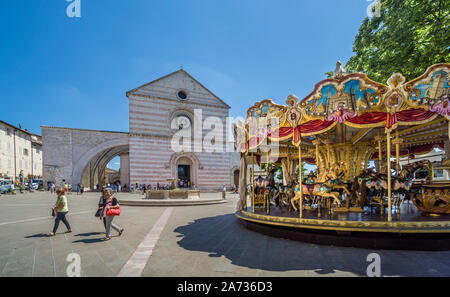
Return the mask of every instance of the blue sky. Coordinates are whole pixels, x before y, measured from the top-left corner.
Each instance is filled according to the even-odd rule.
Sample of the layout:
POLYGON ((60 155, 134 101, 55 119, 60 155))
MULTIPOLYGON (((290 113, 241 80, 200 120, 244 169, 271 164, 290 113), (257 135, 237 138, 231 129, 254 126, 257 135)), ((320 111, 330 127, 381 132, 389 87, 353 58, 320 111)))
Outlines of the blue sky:
POLYGON ((317 82, 325 78, 324 73, 334 69, 337 59, 344 63, 351 57, 354 38, 371 2, 364 0, 323 1, 284 0, 280 1, 270 0, 159 0, 81 0, 81 18, 68 18, 66 14, 67 0, 2 0, 0 4, 0 85, 2 106, 0 119, 39 134, 41 125, 120 131, 128 131, 128 105, 125 92, 182 67, 231 106, 230 117, 243 116, 248 108, 256 101, 268 98, 282 104, 290 93, 302 98, 310 93, 317 82))

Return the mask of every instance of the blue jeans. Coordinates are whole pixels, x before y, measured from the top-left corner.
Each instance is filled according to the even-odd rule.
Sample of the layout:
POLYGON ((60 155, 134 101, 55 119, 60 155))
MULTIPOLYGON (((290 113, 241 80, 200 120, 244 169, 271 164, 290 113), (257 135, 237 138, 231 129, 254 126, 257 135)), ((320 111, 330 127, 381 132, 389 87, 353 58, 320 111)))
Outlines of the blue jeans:
POLYGON ((72 230, 71 229, 70 225, 66 218, 66 216, 67 212, 58 212, 56 217, 55 220, 54 224, 53 233, 57 233, 56 232, 58 228, 60 220, 61 221, 64 223, 68 230, 72 230))

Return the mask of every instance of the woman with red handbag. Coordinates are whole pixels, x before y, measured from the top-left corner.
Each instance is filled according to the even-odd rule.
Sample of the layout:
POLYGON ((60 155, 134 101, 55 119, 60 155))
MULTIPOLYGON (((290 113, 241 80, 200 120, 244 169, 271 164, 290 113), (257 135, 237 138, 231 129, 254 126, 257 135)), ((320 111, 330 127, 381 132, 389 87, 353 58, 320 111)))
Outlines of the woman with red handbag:
POLYGON ((106 236, 103 241, 110 240, 111 227, 118 232, 120 237, 124 230, 124 229, 112 223, 114 217, 120 215, 120 210, 121 212, 120 206, 116 198, 113 196, 112 189, 106 188, 103 192, 103 197, 105 198, 105 202, 100 219, 105 218, 106 227, 105 225, 106 232, 106 236))

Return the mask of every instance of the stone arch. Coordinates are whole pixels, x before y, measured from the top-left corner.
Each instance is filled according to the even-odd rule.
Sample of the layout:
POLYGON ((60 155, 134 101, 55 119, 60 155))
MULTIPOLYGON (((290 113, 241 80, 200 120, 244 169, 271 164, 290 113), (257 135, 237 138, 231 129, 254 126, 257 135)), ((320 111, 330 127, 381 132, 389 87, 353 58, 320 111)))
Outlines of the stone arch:
POLYGON ((240 167, 235 165, 235 166, 232 167, 230 171, 230 183, 233 187, 235 184, 235 176, 234 176, 236 171, 239 171, 240 173, 240 167))
MULTIPOLYGON (((74 161, 72 175, 72 184, 76 184, 81 183, 83 173, 87 166, 94 158, 107 151, 116 147, 122 147, 122 152, 129 150, 129 142, 128 138, 119 138, 117 139, 110 140, 99 144, 83 153, 78 159, 79 160, 74 161)), ((99 158, 99 162, 103 159, 99 158)))
MULTIPOLYGON (((129 153, 129 145, 121 145, 123 146, 118 146, 105 150, 98 154, 89 162, 84 171, 82 177, 83 182, 86 175, 84 174, 89 173, 89 186, 92 190, 94 187, 95 174, 97 175, 97 179, 100 184, 105 177, 105 172, 107 165, 115 156, 119 156, 125 153, 129 153)), ((121 182, 129 185, 129 180, 125 180, 121 182)))
POLYGON ((172 173, 173 178, 177 179, 178 177, 178 162, 181 160, 188 160, 191 162, 190 173, 191 183, 194 185, 198 185, 198 170, 202 168, 198 159, 193 153, 189 152, 182 152, 178 153, 175 153, 171 156, 170 161, 171 175, 172 173))

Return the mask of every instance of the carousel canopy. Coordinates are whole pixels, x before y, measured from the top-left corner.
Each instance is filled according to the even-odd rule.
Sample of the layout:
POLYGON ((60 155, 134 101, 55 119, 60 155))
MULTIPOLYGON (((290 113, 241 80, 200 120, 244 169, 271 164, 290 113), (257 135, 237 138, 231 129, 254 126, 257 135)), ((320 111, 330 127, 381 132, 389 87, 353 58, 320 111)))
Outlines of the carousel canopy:
MULTIPOLYGON (((282 153, 284 147, 300 146, 313 150, 315 140, 336 145, 362 146, 371 148, 365 154, 365 159, 378 159, 376 138, 382 143, 386 142, 385 133, 390 133, 401 141, 399 154, 403 156, 427 153, 435 147, 443 148, 448 136, 447 120, 450 120, 450 89, 449 85, 450 73, 450 63, 431 65, 423 75, 406 83, 402 74, 396 73, 391 76, 385 85, 371 80, 363 73, 345 74, 341 72, 316 84, 312 92, 300 101, 293 95, 288 96, 285 106, 276 104, 269 99, 258 102, 248 109, 246 121, 235 126, 234 130, 236 146, 241 153, 255 152, 264 155, 259 150, 260 146, 268 142, 277 143, 282 153)), ((313 162, 314 154, 310 157, 308 161, 313 162)), ((387 150, 383 147, 382 152, 387 150)))

